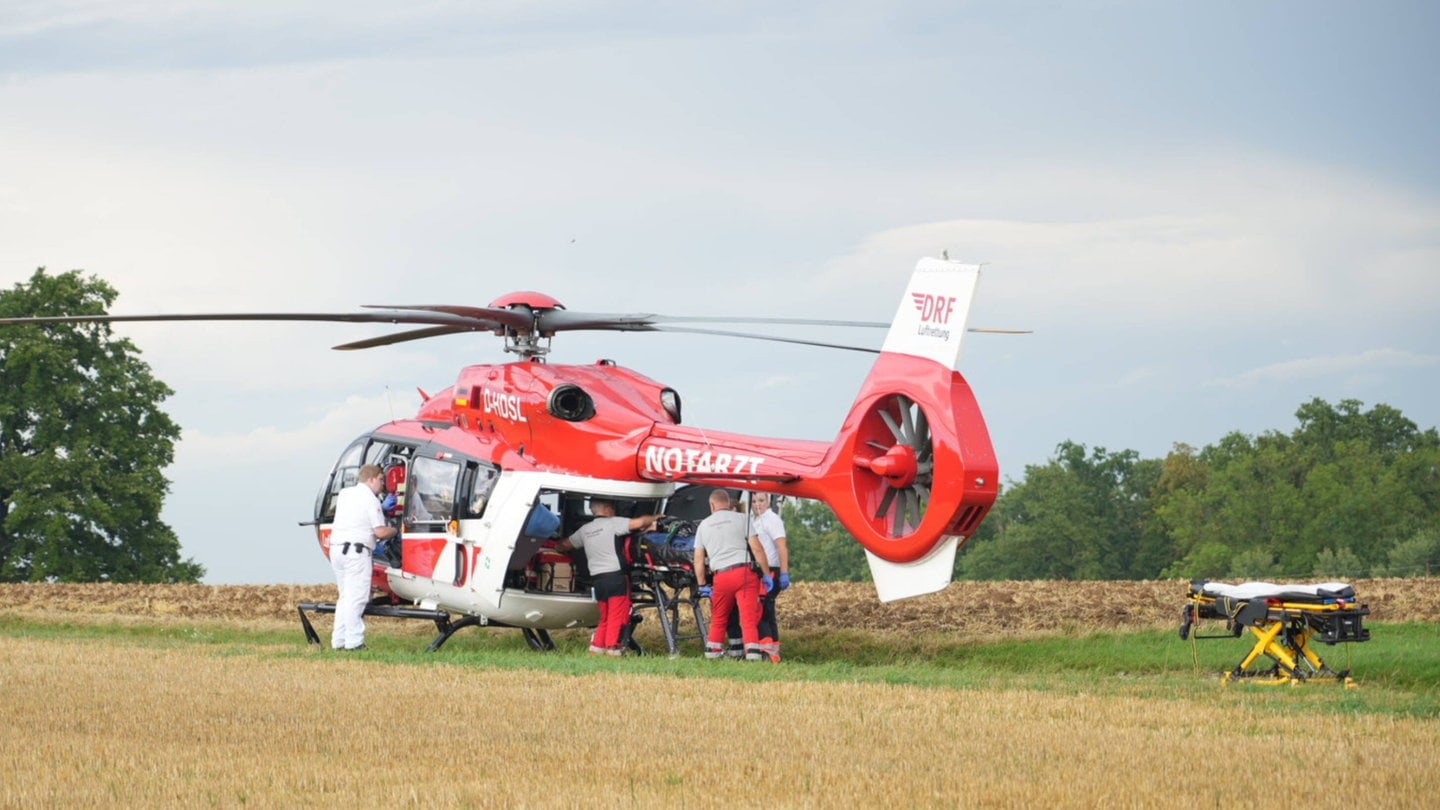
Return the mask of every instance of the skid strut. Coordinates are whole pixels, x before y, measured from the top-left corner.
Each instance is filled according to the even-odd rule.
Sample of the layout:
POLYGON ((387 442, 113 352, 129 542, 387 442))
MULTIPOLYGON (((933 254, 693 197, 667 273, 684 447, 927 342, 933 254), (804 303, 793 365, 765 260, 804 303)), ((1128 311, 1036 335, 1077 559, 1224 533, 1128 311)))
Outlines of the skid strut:
MULTIPOLYGON (((378 600, 366 606, 363 615, 405 619, 423 619, 433 621, 437 629, 437 635, 427 648, 425 652, 437 652, 453 634, 464 628, 474 626, 507 627, 512 626, 494 622, 488 622, 478 616, 466 616, 452 622, 449 611, 401 606, 378 600)), ((307 602, 298 604, 298 612, 307 643, 319 645, 321 641, 306 612, 321 614, 334 614, 336 607, 334 603, 307 602)), ((555 649, 555 644, 545 629, 520 628, 528 645, 535 651, 551 651, 555 649)))

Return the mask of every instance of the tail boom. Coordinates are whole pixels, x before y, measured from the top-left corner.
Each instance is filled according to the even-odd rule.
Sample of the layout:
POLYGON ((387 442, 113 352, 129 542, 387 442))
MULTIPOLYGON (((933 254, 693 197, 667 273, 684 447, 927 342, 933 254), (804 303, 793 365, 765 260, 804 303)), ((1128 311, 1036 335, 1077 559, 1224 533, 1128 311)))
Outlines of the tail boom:
POLYGON ((915 269, 881 351, 834 442, 766 439, 658 424, 642 444, 637 461, 640 477, 754 489, 825 501, 866 550, 882 601, 937 591, 950 581, 955 553, 979 526, 997 498, 999 469, 986 424, 970 386, 957 370, 981 268, 943 260, 922 259, 915 269))

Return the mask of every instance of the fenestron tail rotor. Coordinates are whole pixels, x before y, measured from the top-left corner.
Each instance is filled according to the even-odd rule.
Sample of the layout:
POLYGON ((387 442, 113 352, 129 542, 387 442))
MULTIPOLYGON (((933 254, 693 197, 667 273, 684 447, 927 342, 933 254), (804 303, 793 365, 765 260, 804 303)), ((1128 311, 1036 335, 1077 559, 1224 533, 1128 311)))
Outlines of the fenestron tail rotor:
POLYGON ((875 484, 880 494, 873 516, 890 538, 903 537, 913 532, 921 523, 928 505, 934 477, 934 448, 928 421, 923 408, 904 395, 894 394, 878 399, 864 421, 871 423, 865 446, 880 452, 875 457, 859 456, 854 460, 857 466, 879 477, 875 484), (882 423, 883 429, 877 430, 874 422, 882 423))

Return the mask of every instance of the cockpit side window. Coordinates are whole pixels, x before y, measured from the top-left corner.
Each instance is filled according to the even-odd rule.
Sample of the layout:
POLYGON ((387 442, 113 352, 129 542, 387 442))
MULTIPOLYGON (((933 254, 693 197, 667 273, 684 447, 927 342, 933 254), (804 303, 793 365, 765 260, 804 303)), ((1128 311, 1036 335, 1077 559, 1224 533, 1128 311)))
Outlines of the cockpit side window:
POLYGON ((459 481, 460 467, 456 462, 420 457, 412 460, 410 477, 407 483, 406 525, 445 523, 455 515, 455 497, 459 481))
POLYGON ((492 492, 500 474, 500 470, 488 464, 473 463, 467 464, 465 489, 466 496, 463 500, 464 508, 461 517, 470 518, 478 518, 483 516, 492 492))

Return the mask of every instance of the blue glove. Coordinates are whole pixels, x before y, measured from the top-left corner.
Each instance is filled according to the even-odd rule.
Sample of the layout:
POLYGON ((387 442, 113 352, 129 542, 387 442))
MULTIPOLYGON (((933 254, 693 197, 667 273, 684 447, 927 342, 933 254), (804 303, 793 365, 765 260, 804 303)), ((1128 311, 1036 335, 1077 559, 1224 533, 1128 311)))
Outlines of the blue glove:
POLYGON ((708 598, 712 596, 712 586, 708 585, 702 585, 698 587, 698 596, 708 598))
POLYGON ((397 504, 398 500, 396 495, 390 494, 381 502, 382 510, 387 512, 393 510, 397 504))
POLYGON ((779 575, 779 587, 781 591, 787 589, 791 584, 789 572, 781 572, 779 575))
POLYGON ((774 584, 773 579, 769 574, 762 576, 761 580, 762 588, 762 594, 768 594, 772 589, 774 584))

